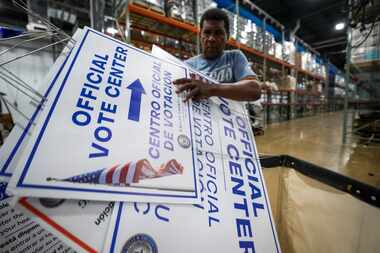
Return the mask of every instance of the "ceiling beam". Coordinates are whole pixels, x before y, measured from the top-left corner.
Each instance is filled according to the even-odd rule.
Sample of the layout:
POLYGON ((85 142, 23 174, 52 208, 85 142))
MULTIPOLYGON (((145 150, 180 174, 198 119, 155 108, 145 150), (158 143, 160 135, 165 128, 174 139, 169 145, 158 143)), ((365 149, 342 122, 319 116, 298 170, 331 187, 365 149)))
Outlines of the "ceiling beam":
POLYGON ((342 37, 338 37, 334 38, 321 41, 319 41, 311 43, 313 47, 318 46, 324 44, 329 43, 345 40, 347 39, 346 36, 340 36, 342 37))
POLYGON ((328 48, 340 45, 346 44, 346 41, 340 41, 338 42, 337 42, 326 44, 316 47, 313 48, 316 49, 328 48))

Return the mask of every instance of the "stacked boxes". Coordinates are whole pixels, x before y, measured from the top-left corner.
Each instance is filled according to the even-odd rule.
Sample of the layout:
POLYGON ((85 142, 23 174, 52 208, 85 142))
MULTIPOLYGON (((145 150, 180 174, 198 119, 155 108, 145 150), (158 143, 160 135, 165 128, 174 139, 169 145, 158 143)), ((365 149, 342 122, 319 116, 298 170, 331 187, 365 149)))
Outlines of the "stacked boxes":
POLYGON ((283 59, 283 47, 281 43, 277 43, 276 41, 275 46, 275 57, 279 59, 283 59))
POLYGON ((244 44, 249 45, 249 41, 250 43, 252 39, 251 37, 252 29, 252 24, 251 20, 238 16, 237 21, 237 28, 238 36, 237 34, 238 41, 244 44))
POLYGON ((352 43, 353 47, 351 53, 351 61, 355 63, 373 61, 380 60, 380 22, 377 22, 373 27, 372 32, 370 32, 372 25, 367 25, 365 30, 361 32, 359 28, 353 29, 352 36, 352 43), (354 46, 361 44, 358 48, 354 46), (365 41, 365 39, 368 34, 368 37, 365 41))
POLYGON ((308 52, 301 52, 301 69, 306 70, 310 69, 309 68, 310 63, 311 65, 311 54, 308 52))
POLYGON ((164 4, 165 6, 164 0, 134 0, 135 5, 136 4, 145 6, 162 13, 164 13, 164 4))
POLYGON ((288 75, 284 77, 281 83, 281 84, 280 88, 282 89, 291 90, 295 90, 296 88, 297 80, 292 76, 288 75))
POLYGON ((235 39, 237 38, 237 26, 238 28, 237 21, 237 15, 229 11, 224 9, 224 10, 229 18, 229 22, 230 38, 235 39))
POLYGON ((295 54, 295 64, 297 68, 301 68, 302 62, 302 60, 301 53, 296 51, 295 54))
POLYGON ((238 16, 230 11, 225 10, 229 18, 230 22, 230 38, 237 40, 241 43, 258 50, 263 52, 263 38, 261 32, 263 30, 250 20, 243 17, 238 16))
POLYGON ((316 69, 315 74, 316 74, 325 78, 327 78, 327 73, 326 66, 322 64, 318 63, 316 65, 316 69))
POLYGON ((272 34, 267 31, 265 31, 265 39, 264 44, 268 54, 274 56, 275 54, 275 40, 273 34, 272 34))
POLYGON ((217 7, 217 3, 211 0, 198 0, 196 1, 197 5, 197 12, 198 23, 200 23, 201 16, 203 15, 203 14, 207 9, 217 7))
POLYGON ((167 0, 165 3, 166 15, 173 18, 186 22, 190 23, 195 24, 195 21, 193 0, 167 0))
POLYGON ((283 44, 284 49, 284 53, 283 58, 284 60, 291 64, 295 64, 295 54, 296 50, 295 46, 293 42, 284 41, 284 46, 283 44))
POLYGON ((256 33, 254 30, 253 35, 253 48, 257 49, 255 50, 263 51, 263 45, 264 45, 262 32, 262 28, 255 25, 256 29, 256 33))
MULTIPOLYGON (((227 10, 225 10, 229 18, 230 22, 230 38, 237 40, 241 43, 260 51, 263 51, 264 42, 263 41, 262 28, 258 26, 250 20, 239 16, 227 10)), ((267 36, 266 42, 268 46, 267 49, 271 48, 272 55, 275 55, 275 50, 274 39, 273 34, 267 33, 266 38, 267 36)))

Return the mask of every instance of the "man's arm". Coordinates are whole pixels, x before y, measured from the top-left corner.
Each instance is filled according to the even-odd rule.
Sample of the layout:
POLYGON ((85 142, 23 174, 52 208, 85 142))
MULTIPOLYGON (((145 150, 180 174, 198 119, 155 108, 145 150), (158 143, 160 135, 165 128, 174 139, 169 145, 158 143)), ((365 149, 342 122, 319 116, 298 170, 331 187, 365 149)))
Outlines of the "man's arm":
POLYGON ((176 92, 181 93, 185 91, 189 91, 188 92, 185 97, 184 101, 188 101, 190 99, 198 100, 208 98, 213 96, 222 97, 238 101, 254 101, 259 99, 261 95, 261 91, 260 86, 257 80, 254 76, 247 76, 247 77, 237 82, 233 83, 213 84, 207 83, 201 80, 197 80, 194 78, 190 79, 186 78, 180 79, 173 81, 173 83, 176 87, 176 92))

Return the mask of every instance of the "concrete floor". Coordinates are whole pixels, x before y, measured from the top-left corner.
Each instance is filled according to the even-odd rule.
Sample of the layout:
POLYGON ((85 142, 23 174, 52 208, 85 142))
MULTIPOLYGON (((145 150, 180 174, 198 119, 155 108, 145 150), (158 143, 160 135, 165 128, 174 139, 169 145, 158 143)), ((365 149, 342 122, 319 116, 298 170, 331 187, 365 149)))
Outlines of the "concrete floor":
POLYGON ((320 114, 316 116, 303 118, 285 122, 268 125, 265 131, 264 135, 255 137, 259 154, 287 154, 310 162, 354 178, 361 181, 375 186, 380 187, 380 145, 376 144, 364 145, 359 143, 355 137, 349 137, 346 145, 342 145, 342 124, 343 116, 342 112, 320 114))

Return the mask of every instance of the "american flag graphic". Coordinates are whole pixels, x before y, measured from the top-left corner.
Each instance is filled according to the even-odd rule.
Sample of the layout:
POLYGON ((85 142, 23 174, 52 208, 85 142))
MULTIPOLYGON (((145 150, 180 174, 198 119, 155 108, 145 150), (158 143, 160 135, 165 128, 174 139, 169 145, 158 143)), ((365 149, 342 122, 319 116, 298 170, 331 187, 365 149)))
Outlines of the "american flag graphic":
POLYGON ((178 174, 182 174, 184 169, 183 166, 174 159, 171 159, 171 160, 161 166, 158 172, 159 176, 165 176, 178 174))
MULTIPOLYGON (((137 183, 141 180, 153 178, 157 178, 171 175, 182 174, 184 169, 180 163, 174 159, 172 159, 165 163, 161 165, 158 171, 155 170, 147 159, 142 159, 136 162, 129 162, 125 164, 113 166, 113 167, 101 169, 83 174, 64 179, 59 181, 82 183, 107 184, 107 185, 122 186, 128 185, 132 183, 137 183)), ((58 180, 56 179, 48 178, 47 180, 58 180)))

